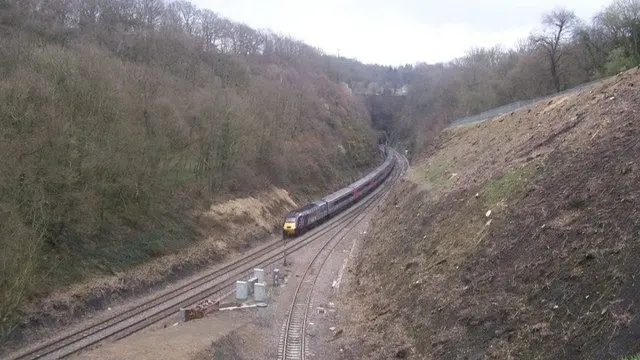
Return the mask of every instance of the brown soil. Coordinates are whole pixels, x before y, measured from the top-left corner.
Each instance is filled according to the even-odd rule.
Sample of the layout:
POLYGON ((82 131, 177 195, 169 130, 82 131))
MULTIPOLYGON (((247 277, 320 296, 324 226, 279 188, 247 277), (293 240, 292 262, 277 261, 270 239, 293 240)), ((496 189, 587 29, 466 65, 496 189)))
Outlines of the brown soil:
POLYGON ((519 111, 476 124, 446 130, 437 139, 422 161, 413 167, 406 182, 395 189, 387 206, 374 221, 354 274, 357 280, 346 298, 348 306, 343 313, 343 326, 347 329, 341 343, 344 359, 412 358, 439 359, 571 359, 616 358, 640 352, 639 284, 636 279, 640 270, 640 146, 640 70, 634 69, 591 89, 536 104, 535 108, 519 111))

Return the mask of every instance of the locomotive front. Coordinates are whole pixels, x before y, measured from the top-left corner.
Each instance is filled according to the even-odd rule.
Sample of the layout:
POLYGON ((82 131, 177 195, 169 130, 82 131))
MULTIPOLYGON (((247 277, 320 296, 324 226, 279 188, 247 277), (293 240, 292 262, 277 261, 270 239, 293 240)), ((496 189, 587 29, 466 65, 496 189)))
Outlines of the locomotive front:
POLYGON ((298 214, 296 213, 291 213, 286 216, 285 221, 283 225, 283 235, 284 237, 289 236, 293 236, 296 234, 296 230, 298 214))

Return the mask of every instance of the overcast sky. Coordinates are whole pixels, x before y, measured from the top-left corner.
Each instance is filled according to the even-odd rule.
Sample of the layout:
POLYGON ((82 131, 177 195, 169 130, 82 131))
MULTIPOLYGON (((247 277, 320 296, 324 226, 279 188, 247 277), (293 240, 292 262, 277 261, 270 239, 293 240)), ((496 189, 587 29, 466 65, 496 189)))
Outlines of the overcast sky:
POLYGON ((472 47, 501 45, 509 49, 520 39, 526 38, 531 31, 540 27, 541 15, 559 5, 574 11, 582 19, 590 22, 593 15, 612 2, 612 0, 477 0, 317 0, 193 0, 198 7, 208 8, 229 19, 246 24, 257 29, 267 29, 299 39, 328 53, 357 59, 363 62, 391 65, 414 64, 418 62, 436 63, 450 60, 463 55, 472 47))

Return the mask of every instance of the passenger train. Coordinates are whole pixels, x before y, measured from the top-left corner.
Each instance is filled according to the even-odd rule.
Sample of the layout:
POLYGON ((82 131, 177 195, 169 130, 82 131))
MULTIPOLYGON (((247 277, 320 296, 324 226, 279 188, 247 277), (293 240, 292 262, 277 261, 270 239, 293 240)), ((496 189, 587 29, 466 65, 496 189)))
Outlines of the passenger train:
POLYGON ((287 214, 283 226, 283 237, 294 236, 299 235, 321 223, 331 217, 339 213, 343 210, 364 197, 380 185, 387 177, 392 170, 395 164, 394 155, 387 147, 381 146, 380 150, 385 156, 385 161, 373 171, 366 176, 360 179, 346 187, 335 192, 321 199, 297 209, 287 214))

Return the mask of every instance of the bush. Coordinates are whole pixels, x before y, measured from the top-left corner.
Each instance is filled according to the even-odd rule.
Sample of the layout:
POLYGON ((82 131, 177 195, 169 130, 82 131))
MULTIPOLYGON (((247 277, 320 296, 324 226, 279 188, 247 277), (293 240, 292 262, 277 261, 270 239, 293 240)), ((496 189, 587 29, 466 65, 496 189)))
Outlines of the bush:
POLYGON ((626 52, 623 47, 619 47, 614 49, 609 53, 605 67, 607 75, 614 75, 627 70, 634 66, 633 59, 626 52))

